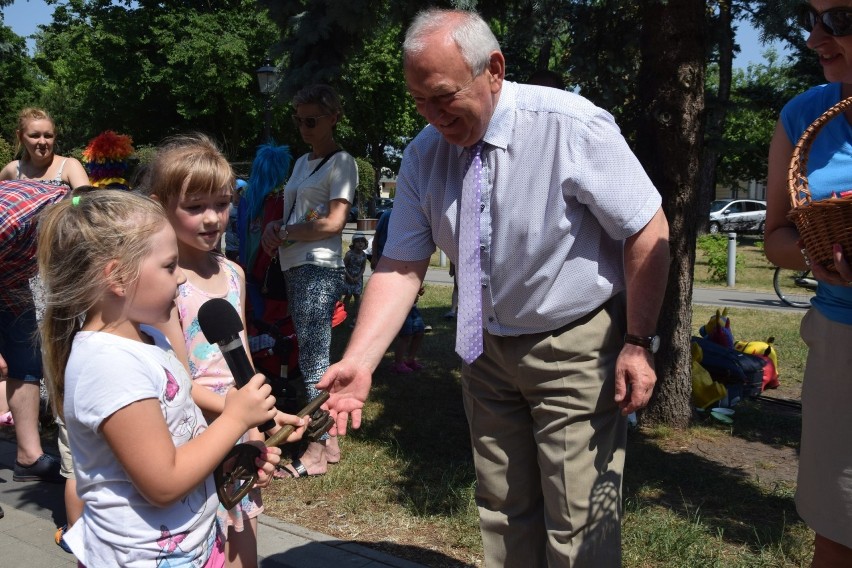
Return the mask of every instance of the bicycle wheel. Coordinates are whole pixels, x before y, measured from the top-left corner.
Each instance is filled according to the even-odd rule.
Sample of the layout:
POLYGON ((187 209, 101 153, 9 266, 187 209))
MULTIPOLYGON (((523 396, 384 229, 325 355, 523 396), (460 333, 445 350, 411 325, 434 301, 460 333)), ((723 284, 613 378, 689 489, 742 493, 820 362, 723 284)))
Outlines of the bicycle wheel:
POLYGON ((803 308, 809 308, 811 299, 814 295, 816 291, 816 281, 810 275, 810 271, 798 271, 777 267, 774 274, 773 281, 773 285, 776 293, 781 301, 789 306, 803 308))

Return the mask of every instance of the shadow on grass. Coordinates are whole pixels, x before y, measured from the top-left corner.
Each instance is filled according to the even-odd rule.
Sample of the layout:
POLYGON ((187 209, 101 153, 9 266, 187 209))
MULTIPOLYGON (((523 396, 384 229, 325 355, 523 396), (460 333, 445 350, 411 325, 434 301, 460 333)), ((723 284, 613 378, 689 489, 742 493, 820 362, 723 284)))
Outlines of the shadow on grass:
POLYGON ((801 410, 782 406, 771 405, 755 400, 745 400, 736 406, 736 417, 732 432, 734 436, 746 440, 765 444, 776 447, 789 447, 798 450, 801 432, 801 410))
POLYGON ((285 552, 268 556, 260 564, 260 568, 280 568, 284 566, 331 566, 344 561, 353 566, 399 566, 398 558, 404 558, 420 565, 435 568, 457 568, 475 565, 461 562, 435 551, 388 541, 371 542, 362 542, 355 540, 338 541, 331 540, 322 542, 310 542, 301 546, 293 547, 285 552), (344 550, 347 557, 343 558, 339 550, 344 550), (390 559, 378 553, 386 554, 395 557, 390 559))
MULTIPOLYGON (((380 408, 363 425, 359 436, 392 447, 402 466, 395 489, 398 503, 416 515, 436 515, 449 517, 471 508, 471 489, 475 482, 466 420, 463 408, 459 377, 460 363, 453 350, 455 322, 443 318, 447 306, 422 309, 425 320, 434 330, 425 336, 420 358, 426 365, 425 370, 409 375, 391 373, 392 349, 374 374, 374 385, 370 397, 380 408)), ((795 510, 791 488, 784 484, 768 489, 754 482, 748 473, 688 451, 665 450, 657 440, 641 431, 630 432, 623 495, 626 513, 641 515, 645 507, 659 507, 672 512, 684 523, 692 524, 699 518, 706 537, 736 547, 744 547, 759 556, 768 550, 784 550, 794 530, 801 532, 801 522, 795 510)), ((737 406, 737 419, 730 433, 733 437, 774 446, 798 448, 800 418, 796 412, 771 410, 751 401, 737 406)), ((337 334, 334 349, 342 349, 349 337, 349 330, 337 334)))
MULTIPOLYGON (((401 481, 397 491, 397 500, 416 515, 437 515, 449 517, 469 508, 469 490, 475 482, 466 417, 463 407, 459 376, 460 361, 453 349, 455 321, 444 319, 445 307, 420 308, 425 322, 432 327, 432 331, 425 334, 418 358, 426 367, 418 372, 403 375, 394 373, 390 368, 393 358, 393 346, 374 374, 370 400, 380 405, 381 410, 363 424, 358 436, 365 439, 371 439, 390 446, 405 468, 399 473, 401 481)), ((332 360, 336 348, 343 348, 350 335, 349 330, 334 337, 332 360)))
POLYGON ((718 535, 724 542, 737 546, 744 546, 759 555, 762 548, 783 549, 789 543, 791 527, 802 523, 796 512, 791 488, 777 486, 774 491, 761 490, 748 473, 725 465, 688 451, 666 451, 653 438, 636 430, 629 435, 623 494, 627 510, 642 515, 642 509, 648 506, 658 506, 676 513, 689 522, 699 519, 707 529, 708 536, 718 535))

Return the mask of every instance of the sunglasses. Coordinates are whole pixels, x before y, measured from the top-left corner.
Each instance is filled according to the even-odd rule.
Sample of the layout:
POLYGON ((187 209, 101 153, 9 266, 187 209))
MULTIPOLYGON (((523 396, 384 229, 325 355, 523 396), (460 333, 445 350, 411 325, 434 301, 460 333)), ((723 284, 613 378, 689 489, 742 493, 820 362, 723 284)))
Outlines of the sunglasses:
POLYGON ((808 4, 804 4, 799 7, 797 17, 798 24, 806 31, 810 33, 813 31, 817 23, 820 23, 825 31, 832 36, 837 37, 841 37, 852 35, 852 8, 833 8, 820 13, 808 4))
POLYGON ((311 129, 315 128, 317 124, 317 119, 330 116, 327 114, 310 117, 305 117, 303 118, 293 114, 292 118, 293 122, 296 127, 299 128, 304 124, 305 128, 311 129))

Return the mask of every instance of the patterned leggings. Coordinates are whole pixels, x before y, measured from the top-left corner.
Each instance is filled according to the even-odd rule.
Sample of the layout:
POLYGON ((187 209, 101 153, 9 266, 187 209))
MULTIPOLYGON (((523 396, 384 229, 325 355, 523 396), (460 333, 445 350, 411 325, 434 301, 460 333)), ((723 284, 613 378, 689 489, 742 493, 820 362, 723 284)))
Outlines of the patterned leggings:
POLYGON ((289 309, 297 336, 299 351, 299 365, 310 401, 319 394, 315 386, 329 366, 330 360, 331 330, 331 322, 335 304, 342 294, 343 282, 343 269, 328 268, 307 264, 294 267, 285 271, 289 309))

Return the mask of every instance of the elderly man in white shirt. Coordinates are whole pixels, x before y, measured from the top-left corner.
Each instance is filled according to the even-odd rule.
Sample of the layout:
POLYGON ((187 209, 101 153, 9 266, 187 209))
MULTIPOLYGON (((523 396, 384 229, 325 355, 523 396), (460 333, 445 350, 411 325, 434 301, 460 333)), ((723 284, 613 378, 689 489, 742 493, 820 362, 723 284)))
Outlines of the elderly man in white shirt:
POLYGON ((430 9, 420 13, 407 32, 403 48, 406 83, 419 112, 430 123, 405 150, 385 252, 366 290, 357 327, 342 360, 330 368, 318 386, 333 393, 328 405, 337 415, 337 430, 344 433, 349 416, 357 429, 373 373, 412 303, 437 245, 455 262, 460 277, 459 328, 464 401, 470 427, 477 478, 476 494, 487 566, 620 566, 621 485, 626 441, 626 415, 647 405, 656 379, 652 357, 660 343, 655 331, 669 267, 668 225, 660 207, 661 198, 626 143, 610 115, 579 96, 561 90, 505 82, 505 60, 487 24, 476 13, 430 9), (472 271, 477 294, 464 299, 461 274, 472 271), (473 222, 463 212, 473 190, 477 186, 473 222), (469 254, 465 236, 472 225, 478 250, 469 254))

